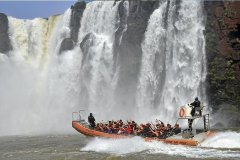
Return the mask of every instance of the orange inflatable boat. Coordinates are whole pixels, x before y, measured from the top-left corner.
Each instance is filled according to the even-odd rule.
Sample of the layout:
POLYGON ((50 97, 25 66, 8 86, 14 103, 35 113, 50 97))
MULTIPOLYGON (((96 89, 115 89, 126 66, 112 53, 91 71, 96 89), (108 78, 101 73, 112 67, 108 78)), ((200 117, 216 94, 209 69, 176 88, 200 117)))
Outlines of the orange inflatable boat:
MULTIPOLYGON (((207 132, 203 132, 195 135, 194 137, 190 138, 184 138, 184 135, 182 134, 174 135, 170 137, 163 139, 158 138, 154 137, 142 137, 147 141, 160 141, 165 143, 178 145, 179 144, 181 145, 196 146, 210 136, 212 132, 208 131, 207 132)), ((79 121, 72 121, 72 127, 79 132, 87 136, 98 137, 110 138, 115 139, 126 138, 130 138, 134 136, 132 135, 125 135, 111 134, 98 131, 94 130, 89 128, 87 123, 83 120, 79 121)))
MULTIPOLYGON (((195 130, 194 133, 188 129, 183 130, 180 134, 173 135, 170 133, 168 137, 163 139, 162 138, 154 137, 142 137, 147 141, 160 141, 165 143, 178 145, 179 144, 181 145, 196 146, 201 143, 205 140, 214 133, 209 131, 210 127, 209 120, 209 114, 201 115, 203 114, 198 114, 194 116, 191 116, 190 111, 191 113, 191 108, 190 104, 186 104, 185 106, 180 107, 179 113, 179 117, 176 122, 175 124, 177 124, 179 120, 186 120, 189 122, 193 122, 196 119, 203 119, 203 130, 195 130)), ((84 110, 80 110, 79 112, 73 112, 72 116, 73 118, 72 123, 72 127, 79 132, 87 136, 98 137, 111 138, 115 139, 124 138, 130 138, 134 136, 135 135, 123 135, 106 133, 98 131, 95 130, 90 128, 88 123, 83 119, 80 112, 84 110)), ((191 129, 192 127, 192 123, 191 124, 191 129)))

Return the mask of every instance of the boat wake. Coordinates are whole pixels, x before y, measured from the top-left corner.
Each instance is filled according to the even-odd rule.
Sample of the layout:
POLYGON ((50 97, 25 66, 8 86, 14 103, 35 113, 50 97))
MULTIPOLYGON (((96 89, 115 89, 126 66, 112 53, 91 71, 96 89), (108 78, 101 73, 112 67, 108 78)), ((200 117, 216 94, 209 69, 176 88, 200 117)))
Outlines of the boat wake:
POLYGON ((229 131, 226 132, 220 132, 213 136, 214 137, 209 138, 200 145, 203 147, 220 148, 230 148, 235 149, 233 148, 240 149, 240 133, 229 131))
POLYGON ((91 151, 105 153, 120 155, 125 155, 135 153, 144 152, 148 154, 163 154, 177 156, 183 156, 189 158, 225 158, 230 159, 228 158, 234 159, 240 157, 240 133, 234 132, 221 132, 208 139, 204 143, 197 147, 193 147, 178 145, 172 145, 163 143, 158 141, 148 142, 144 141, 141 137, 136 137, 129 139, 118 139, 114 140, 112 139, 108 139, 96 138, 90 141, 85 147, 80 150, 83 151, 91 151))
POLYGON ((138 137, 132 137, 134 138, 124 139, 109 139, 99 138, 95 138, 88 143, 85 147, 80 150, 85 151, 93 151, 97 152, 110 153, 119 155, 126 154, 130 153, 141 152, 145 150, 148 150, 148 148, 146 144, 142 138, 138 137))

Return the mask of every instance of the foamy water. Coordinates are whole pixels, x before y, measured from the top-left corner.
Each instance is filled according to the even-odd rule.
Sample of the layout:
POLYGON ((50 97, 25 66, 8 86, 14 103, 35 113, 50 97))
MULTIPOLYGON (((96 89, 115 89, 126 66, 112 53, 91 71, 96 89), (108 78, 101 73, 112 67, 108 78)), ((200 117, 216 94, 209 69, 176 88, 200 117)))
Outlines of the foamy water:
POLYGON ((96 138, 90 141, 85 147, 80 150, 83 151, 90 151, 120 155, 124 155, 126 154, 142 152, 144 151, 150 154, 164 154, 172 156, 183 156, 189 158, 227 158, 236 159, 240 157, 240 133, 234 132, 221 132, 206 140, 204 143, 197 147, 193 147, 178 145, 171 145, 156 141, 150 142, 145 142, 142 138, 138 137, 127 139, 120 139, 116 140, 108 139, 96 138), (236 148, 233 150, 225 148, 236 148))
POLYGON ((202 147, 221 148, 240 148, 240 133, 228 131, 229 132, 220 132, 215 135, 212 137, 208 139, 201 144, 202 147))

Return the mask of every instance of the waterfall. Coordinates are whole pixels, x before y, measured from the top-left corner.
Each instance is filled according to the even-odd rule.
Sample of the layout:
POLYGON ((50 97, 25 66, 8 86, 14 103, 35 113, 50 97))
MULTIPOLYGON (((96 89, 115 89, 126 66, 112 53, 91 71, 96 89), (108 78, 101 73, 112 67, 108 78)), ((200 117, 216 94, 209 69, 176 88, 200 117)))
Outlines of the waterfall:
POLYGON ((17 19, 12 17, 8 17, 9 21, 10 38, 14 48, 14 52, 10 53, 14 57, 19 57, 16 59, 21 60, 31 63, 33 65, 39 65, 46 57, 47 59, 48 49, 49 45, 48 44, 49 40, 57 21, 58 21, 59 17, 60 16, 56 16, 54 17, 50 17, 49 20, 38 18, 31 20, 25 20, 17 19))
POLYGON ((88 3, 82 17, 81 26, 79 33, 79 41, 81 48, 83 56, 81 71, 81 107, 86 109, 91 112, 95 113, 100 118, 105 119, 109 118, 112 114, 114 102, 114 89, 116 84, 117 78, 117 73, 113 73, 113 67, 114 63, 113 58, 114 36, 118 26, 119 21, 118 10, 118 6, 120 2, 115 3, 114 1, 93 1, 95 2, 88 3))
POLYGON ((154 11, 150 18, 146 33, 145 34, 145 38, 142 44, 142 48, 143 52, 141 70, 139 78, 139 92, 137 96, 138 108, 140 113, 146 113, 147 116, 154 113, 157 106, 153 103, 161 97, 156 96, 162 91, 157 88, 162 84, 164 80, 165 58, 165 54, 162 54, 165 52, 166 40, 166 36, 165 21, 167 5, 167 1, 163 1, 160 5, 160 7, 154 11))
POLYGON ((38 18, 31 20, 20 20, 12 17, 8 17, 9 21, 9 36, 14 50, 9 52, 9 57, 1 58, 0 67, 0 89, 5 92, 1 92, 0 100, 2 105, 0 108, 0 128, 3 129, 0 134, 0 135, 11 134, 28 134, 35 133, 39 134, 47 132, 64 132, 70 128, 68 122, 71 121, 71 116, 61 116, 66 113, 70 115, 73 109, 76 105, 77 98, 71 95, 76 87, 75 79, 77 74, 76 72, 79 62, 75 61, 79 58, 77 53, 79 49, 74 49, 60 55, 58 54, 60 45, 64 38, 70 37, 70 29, 69 27, 71 12, 69 8, 63 15, 55 16, 45 19, 38 18))
POLYGON ((192 2, 186 1, 163 0, 159 2, 159 7, 155 9, 154 2, 102 1, 94 1, 87 3, 86 7, 82 14, 78 36, 78 42, 71 41, 71 14, 71 9, 67 10, 63 15, 53 16, 46 19, 38 18, 31 20, 20 20, 9 16, 9 36, 13 49, 6 55, 0 54, 0 90, 5 92, 0 92, 0 127, 5 129, 0 135, 18 134, 71 132, 71 112, 82 109, 94 113, 97 121, 122 118, 145 122, 157 117, 167 122, 172 122, 175 118, 179 106, 191 102, 197 95, 202 101, 206 100, 204 85, 206 75, 204 30, 202 1, 196 1, 192 2), (62 50, 64 40, 70 40, 73 44, 73 48, 69 50, 62 50), (136 25, 146 23, 136 29, 136 25), (148 24, 145 32, 145 28, 148 18, 148 24), (144 39, 140 40, 144 33, 144 39))
POLYGON ((160 1, 160 5, 151 16, 149 22, 142 46, 143 53, 141 70, 139 78, 139 93, 137 97, 138 111, 141 113, 146 113, 162 119, 167 122, 173 122, 176 118, 178 109, 180 106, 193 101, 196 96, 200 97, 201 100, 206 100, 206 96, 204 93, 204 89, 201 88, 205 80, 206 74, 205 49, 205 42, 203 32, 205 28, 203 21, 203 10, 201 1, 196 1, 192 2, 186 1, 160 1))

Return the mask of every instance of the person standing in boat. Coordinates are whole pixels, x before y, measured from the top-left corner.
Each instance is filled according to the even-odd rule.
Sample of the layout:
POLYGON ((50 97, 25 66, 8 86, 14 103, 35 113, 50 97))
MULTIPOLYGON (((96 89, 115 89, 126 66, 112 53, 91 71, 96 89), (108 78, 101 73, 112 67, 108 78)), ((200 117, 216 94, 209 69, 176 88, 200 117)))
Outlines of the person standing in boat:
POLYGON ((198 97, 196 97, 194 102, 193 102, 189 105, 194 106, 192 108, 191 115, 194 116, 195 116, 196 110, 199 111, 199 116, 202 116, 202 113, 200 107, 200 100, 199 102, 198 97))
MULTIPOLYGON (((201 117, 202 112, 201 114, 200 105, 200 100, 199 102, 198 97, 196 97, 194 103, 193 101, 190 105, 192 106, 191 114, 193 118, 194 117, 196 112, 196 110, 198 110, 201 117)), ((190 131, 192 131, 192 124, 194 119, 188 119, 189 132, 190 131)))
POLYGON ((88 121, 91 127, 94 128, 95 128, 96 124, 95 123, 95 119, 92 114, 91 112, 90 115, 88 117, 88 121))

